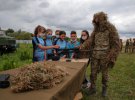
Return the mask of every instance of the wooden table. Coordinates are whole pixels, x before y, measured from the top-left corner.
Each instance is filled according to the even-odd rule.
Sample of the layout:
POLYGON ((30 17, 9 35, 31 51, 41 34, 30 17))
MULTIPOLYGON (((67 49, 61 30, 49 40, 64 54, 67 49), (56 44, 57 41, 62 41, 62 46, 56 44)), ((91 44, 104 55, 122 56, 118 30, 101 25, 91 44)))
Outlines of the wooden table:
MULTIPOLYGON (((21 93, 13 93, 10 88, 2 89, 0 89, 0 100, 73 100, 74 96, 75 98, 76 93, 80 92, 79 91, 84 78, 86 68, 86 64, 87 60, 86 62, 72 62, 58 61, 60 62, 56 61, 57 62, 53 61, 51 62, 54 63, 59 66, 64 67, 69 74, 61 84, 59 84, 56 86, 50 89, 45 89, 32 91, 21 93)), ((19 71, 19 69, 12 69, 14 70, 3 71, 5 72, 0 72, 1 74, 4 73, 13 74, 19 71)))

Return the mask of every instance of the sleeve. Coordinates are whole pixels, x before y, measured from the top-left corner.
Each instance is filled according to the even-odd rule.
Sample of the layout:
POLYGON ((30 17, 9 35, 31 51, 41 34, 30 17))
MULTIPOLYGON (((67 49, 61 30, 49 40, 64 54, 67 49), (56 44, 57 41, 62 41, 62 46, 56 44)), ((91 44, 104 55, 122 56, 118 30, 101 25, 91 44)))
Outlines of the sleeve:
POLYGON ((108 58, 110 61, 111 62, 115 63, 116 60, 120 51, 120 41, 118 33, 115 27, 113 25, 112 28, 113 31, 110 32, 110 52, 109 50, 108 58))
POLYGON ((84 43, 80 45, 81 47, 81 49, 85 49, 90 48, 90 46, 91 38, 89 37, 84 43))

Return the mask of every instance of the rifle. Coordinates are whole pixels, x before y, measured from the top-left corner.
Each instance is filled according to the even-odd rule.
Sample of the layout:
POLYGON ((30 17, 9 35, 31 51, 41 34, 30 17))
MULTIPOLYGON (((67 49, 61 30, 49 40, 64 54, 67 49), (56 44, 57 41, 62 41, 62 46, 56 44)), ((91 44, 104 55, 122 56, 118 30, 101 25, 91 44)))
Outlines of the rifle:
POLYGON ((80 54, 79 56, 80 52, 80 51, 89 52, 91 52, 91 50, 81 50, 78 48, 74 48, 72 49, 57 49, 55 50, 60 51, 62 52, 57 52, 58 55, 63 54, 67 55, 67 57, 69 57, 69 53, 76 53, 77 54, 77 58, 79 58, 80 54))
MULTIPOLYGON (((59 55, 62 54, 66 54, 67 56, 68 57, 69 57, 69 53, 73 53, 74 52, 79 54, 80 51, 90 52, 89 59, 87 65, 87 67, 90 63, 92 56, 92 52, 95 51, 103 51, 107 49, 104 49, 100 50, 102 49, 98 50, 92 50, 94 49, 86 50, 81 50, 78 48, 74 48, 72 49, 57 49, 57 50, 62 52, 58 53, 59 55)), ((79 58, 79 57, 78 56, 78 58, 79 58)))
POLYGON ((66 58, 69 58, 69 53, 79 53, 80 52, 78 48, 69 49, 65 48, 67 49, 56 49, 58 55, 63 54, 64 54, 68 57, 66 58), (59 51, 61 52, 58 52, 59 51))

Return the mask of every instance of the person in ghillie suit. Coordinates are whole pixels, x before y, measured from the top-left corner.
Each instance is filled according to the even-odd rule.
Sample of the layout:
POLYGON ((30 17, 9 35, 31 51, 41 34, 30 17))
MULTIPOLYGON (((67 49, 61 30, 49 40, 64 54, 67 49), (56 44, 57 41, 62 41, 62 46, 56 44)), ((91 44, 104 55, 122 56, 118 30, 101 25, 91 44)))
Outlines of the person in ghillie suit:
POLYGON ((90 45, 91 54, 90 58, 91 64, 91 73, 90 78, 91 86, 88 91, 88 95, 90 95, 96 93, 96 83, 97 75, 101 70, 102 74, 102 96, 107 96, 107 91, 108 73, 108 69, 113 67, 115 63, 117 58, 120 51, 120 45, 119 36, 117 30, 114 25, 113 25, 108 21, 107 14, 104 13, 104 12, 101 12, 94 14, 92 24, 93 22, 94 28, 94 29, 89 39, 82 45, 81 45, 80 49, 86 48, 85 47, 90 45))

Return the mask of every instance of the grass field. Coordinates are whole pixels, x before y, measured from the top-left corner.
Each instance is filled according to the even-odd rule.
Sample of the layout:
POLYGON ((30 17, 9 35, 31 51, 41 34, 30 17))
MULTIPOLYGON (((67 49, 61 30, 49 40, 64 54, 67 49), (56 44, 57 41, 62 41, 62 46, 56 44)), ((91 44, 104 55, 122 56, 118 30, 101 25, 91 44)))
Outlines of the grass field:
MULTIPOLYGON (((102 89, 101 86, 102 88, 101 81, 101 74, 98 75, 97 84, 97 93, 93 95, 89 96, 89 97, 84 94, 85 96, 84 95, 84 100, 135 100, 135 54, 120 54, 117 61, 115 66, 114 67, 114 68, 109 70, 109 81, 108 86, 109 84, 108 91, 108 96, 106 98, 102 98, 101 93, 102 89)), ((87 70, 87 74, 89 77, 90 72, 89 67, 87 70)))
POLYGON ((0 57, 0 71, 10 69, 16 68, 22 66, 26 64, 32 63, 32 45, 28 44, 20 44, 18 49, 17 47, 17 50, 13 53, 5 54, 1 56, 0 57))
MULTIPOLYGON (((89 96, 88 96, 84 94, 84 96, 83 100, 135 100, 135 54, 129 54, 121 53, 119 56, 115 66, 114 67, 114 68, 109 70, 109 79, 108 96, 105 98, 104 99, 101 95, 101 74, 98 75, 97 84, 97 93, 93 95, 89 96)), ((8 69, 20 67, 26 64, 32 63, 32 45, 24 44, 20 44, 20 46, 17 50, 16 52, 10 54, 6 54, 2 56, 0 56, 0 70, 6 70, 8 69)), ((88 67, 87 72, 88 77, 90 73, 90 68, 88 67)))

